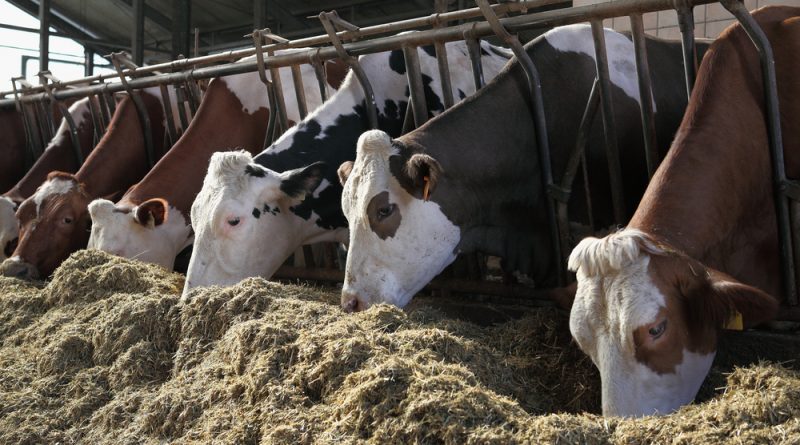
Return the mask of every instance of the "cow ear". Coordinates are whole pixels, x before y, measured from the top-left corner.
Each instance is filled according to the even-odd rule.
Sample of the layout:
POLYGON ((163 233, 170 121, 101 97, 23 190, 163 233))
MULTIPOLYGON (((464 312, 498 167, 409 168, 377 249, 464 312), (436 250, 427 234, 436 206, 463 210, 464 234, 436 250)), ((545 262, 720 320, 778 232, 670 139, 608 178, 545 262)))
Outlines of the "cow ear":
POLYGON ((405 173, 411 181, 414 190, 419 193, 421 197, 427 201, 428 196, 434 192, 439 179, 443 173, 443 169, 436 159, 426 154, 417 153, 411 156, 405 164, 405 173))
POLYGON ((349 67, 346 63, 339 59, 332 59, 324 62, 326 80, 329 86, 335 90, 339 89, 341 84, 349 71, 349 67))
POLYGON ((302 201, 318 187, 324 178, 327 166, 324 162, 317 162, 308 166, 285 172, 280 175, 281 180, 280 189, 282 192, 291 198, 302 201))
POLYGON ((704 276, 705 280, 687 300, 689 306, 687 316, 691 324, 698 325, 712 325, 717 328, 740 330, 758 325, 774 318, 778 308, 778 302, 774 297, 759 289, 741 282, 721 272, 708 268, 704 276))
POLYGON ((342 163, 338 169, 337 172, 341 185, 344 186, 346 182, 352 171, 354 163, 353 161, 347 161, 342 163))
POLYGON ((159 198, 155 198, 144 202, 135 209, 134 219, 140 224, 147 227, 155 227, 164 223, 167 218, 167 209, 168 203, 163 199, 159 198))

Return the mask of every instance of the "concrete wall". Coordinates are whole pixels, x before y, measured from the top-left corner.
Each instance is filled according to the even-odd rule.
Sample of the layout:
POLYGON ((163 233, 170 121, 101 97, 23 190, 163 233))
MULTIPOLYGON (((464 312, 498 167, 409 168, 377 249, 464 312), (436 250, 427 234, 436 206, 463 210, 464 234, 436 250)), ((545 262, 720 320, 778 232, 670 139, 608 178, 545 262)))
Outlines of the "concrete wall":
MULTIPOLYGON (((719 4, 716 3, 694 7, 695 31, 695 37, 716 38, 724 29, 734 21, 732 15, 719 4)), ((676 11, 672 10, 645 14, 643 20, 645 31, 649 34, 665 38, 680 38, 676 11)), ((749 10, 769 5, 787 5, 800 7, 800 0, 745 0, 745 4, 749 10)), ((622 31, 631 29, 628 17, 607 19, 603 25, 622 31)), ((606 2, 610 0, 573 0, 573 6, 581 6, 606 2)))

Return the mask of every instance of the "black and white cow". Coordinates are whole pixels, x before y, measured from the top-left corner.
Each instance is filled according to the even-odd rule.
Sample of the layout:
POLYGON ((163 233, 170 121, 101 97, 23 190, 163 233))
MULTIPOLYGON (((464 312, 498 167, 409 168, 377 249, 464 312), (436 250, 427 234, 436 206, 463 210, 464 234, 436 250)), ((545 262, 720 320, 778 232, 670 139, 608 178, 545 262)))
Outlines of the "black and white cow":
MULTIPOLYGON (((480 251, 503 258, 507 269, 527 274, 542 288, 555 286, 556 271, 537 154, 529 94, 524 72, 517 64, 512 64, 480 92, 414 131, 395 140, 378 130, 365 133, 359 140, 355 162, 340 166, 340 178, 345 185, 341 203, 350 228, 349 248, 342 299, 344 310, 361 310, 380 301, 404 307, 418 291, 462 252, 480 251)), ((587 25, 572 25, 551 30, 526 47, 540 71, 553 170, 557 181, 576 142, 577 131, 596 72, 591 28, 587 25)), ((639 91, 631 38, 608 29, 605 34, 625 189, 627 210, 633 210, 647 183, 639 108, 639 91)), ((648 38, 647 43, 655 99, 657 135, 662 154, 666 151, 686 106, 680 43, 648 38)), ((603 227, 616 223, 610 215, 610 190, 600 118, 595 121, 587 154, 596 224, 603 227)), ((579 215, 584 199, 580 180, 575 186, 570 215, 579 215)))
MULTIPOLYGON (((246 152, 218 153, 212 156, 203 186, 192 207, 191 218, 195 235, 194 248, 187 275, 185 291, 197 286, 233 284, 249 276, 269 277, 301 245, 324 241, 347 241, 347 223, 340 209, 341 187, 336 175, 336 167, 345 161, 355 159, 355 148, 359 135, 369 128, 363 92, 354 75, 349 74, 335 95, 254 159, 246 152)), ((409 96, 403 51, 396 51, 362 56, 359 60, 372 85, 378 107, 379 128, 395 136, 401 133, 409 96)), ((447 43, 454 98, 463 98, 475 92, 467 49, 463 42, 447 43)), ((430 115, 439 114, 444 108, 435 54, 431 46, 418 49, 427 105, 430 115)), ((509 51, 481 42, 483 72, 487 79, 493 78, 510 59, 509 51)))

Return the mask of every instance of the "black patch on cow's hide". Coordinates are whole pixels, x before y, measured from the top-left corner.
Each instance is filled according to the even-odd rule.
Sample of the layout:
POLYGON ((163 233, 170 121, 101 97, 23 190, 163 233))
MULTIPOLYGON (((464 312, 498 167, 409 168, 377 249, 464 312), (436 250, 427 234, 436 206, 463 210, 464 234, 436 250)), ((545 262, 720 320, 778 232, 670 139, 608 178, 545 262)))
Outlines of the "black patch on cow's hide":
MULTIPOLYGON (((312 119, 299 123, 291 139, 289 148, 276 153, 264 152, 255 157, 254 162, 262 166, 278 172, 282 172, 306 166, 318 161, 337 166, 346 161, 354 160, 358 137, 370 128, 364 102, 354 107, 352 113, 338 116, 333 125, 326 128, 322 138, 323 130, 318 121, 312 119)), ((316 197, 308 193, 303 201, 290 209, 296 215, 307 220, 311 218, 312 212, 318 217, 315 223, 322 228, 331 230, 348 226, 341 209, 341 198, 342 188, 338 179, 336 169, 326 169, 324 178, 328 180, 329 185, 319 192, 316 197)), ((408 101, 395 102, 388 99, 378 114, 378 127, 394 137, 400 136, 408 101)), ((265 206, 264 210, 276 215, 279 211, 278 207, 268 210, 265 206)), ((402 65, 402 51, 398 51, 400 55, 402 65)))
MULTIPOLYGON (((425 74, 422 74, 423 86, 424 96, 425 94, 426 105, 428 112, 428 118, 435 116, 434 112, 439 113, 444 112, 444 105, 439 97, 430 86, 433 79, 425 74)), ((405 92, 406 97, 410 97, 410 87, 407 86, 405 92)))
POLYGON ((466 98, 466 95, 464 91, 460 89, 457 89, 457 92, 460 99, 462 100, 466 98))
POLYGON ((273 210, 268 204, 265 203, 262 211, 264 213, 269 213, 273 215, 280 213, 280 209, 277 207, 276 206, 273 210))
POLYGON ((435 45, 425 45, 420 47, 426 53, 431 57, 436 57, 435 45))
POLYGON ((257 208, 253 208, 252 214, 256 219, 260 218, 261 214, 261 211, 257 208))
POLYGON ((484 46, 480 46, 480 52, 481 56, 487 56, 491 55, 482 47, 484 46))
POLYGON ((400 74, 405 74, 406 72, 405 62, 404 55, 402 50, 395 50, 391 51, 389 59, 389 65, 392 70, 400 74))
POLYGON ((265 177, 266 173, 263 169, 258 168, 252 165, 247 165, 245 168, 245 173, 251 176, 256 177, 262 178, 265 177))

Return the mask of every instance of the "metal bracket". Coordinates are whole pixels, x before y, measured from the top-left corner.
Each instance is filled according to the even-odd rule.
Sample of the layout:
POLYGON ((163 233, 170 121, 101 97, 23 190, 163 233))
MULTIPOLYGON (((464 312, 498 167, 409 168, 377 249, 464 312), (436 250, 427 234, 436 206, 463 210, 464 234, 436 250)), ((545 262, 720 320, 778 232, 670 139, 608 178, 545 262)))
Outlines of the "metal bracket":
MULTIPOLYGON (((528 80, 533 108, 532 112, 537 141, 538 155, 542 177, 542 189, 545 194, 552 188, 554 183, 551 168, 549 141, 545 117, 541 81, 536 67, 517 37, 508 32, 502 24, 487 0, 475 0, 478 6, 492 29, 498 37, 512 49, 528 80)), ((548 195, 545 200, 552 244, 553 244, 553 259, 556 265, 559 285, 566 285, 566 272, 562 258, 558 224, 553 197, 548 195)))
MULTIPOLYGON (((148 112, 145 104, 137 91, 132 89, 128 83, 125 75, 121 66, 124 61, 121 52, 110 54, 110 58, 113 65, 119 76, 121 82, 124 88, 133 101, 142 126, 143 137, 145 144, 146 156, 148 165, 151 169, 155 164, 156 160, 152 137, 152 128, 148 112)), ((134 65, 133 71, 137 68, 134 65)))
MULTIPOLYGON (((286 42, 286 39, 271 33, 269 29, 262 30, 254 30, 253 33, 246 36, 252 37, 254 45, 259 76, 267 89, 270 110, 266 138, 265 136, 264 148, 268 147, 277 137, 280 133, 288 129, 288 119, 286 113, 280 76, 277 69, 270 69, 270 80, 266 75, 266 69, 264 63, 264 52, 262 46, 267 38, 274 40, 278 38, 279 42, 286 42)), ((266 54, 271 57, 275 53, 270 50, 266 54)))
POLYGON ((360 84, 365 95, 367 115, 371 129, 378 129, 378 111, 373 89, 365 73, 359 63, 357 59, 349 54, 344 47, 339 35, 337 33, 335 26, 336 25, 349 31, 357 31, 359 28, 340 18, 335 10, 331 12, 321 12, 318 17, 330 39, 338 55, 350 68, 355 74, 360 84))
POLYGON ((323 103, 328 99, 327 88, 327 75, 323 66, 323 63, 319 54, 322 48, 318 48, 315 52, 309 55, 309 62, 312 66, 315 72, 316 77, 318 82, 318 86, 320 90, 320 96, 323 103))
POLYGON ((40 83, 44 89, 45 93, 49 98, 51 102, 57 105, 61 113, 69 128, 70 133, 70 137, 78 166, 83 165, 84 159, 83 153, 78 134, 78 129, 67 107, 61 102, 56 99, 53 93, 53 86, 57 86, 62 83, 58 79, 54 77, 50 71, 43 71, 38 73, 40 83))

